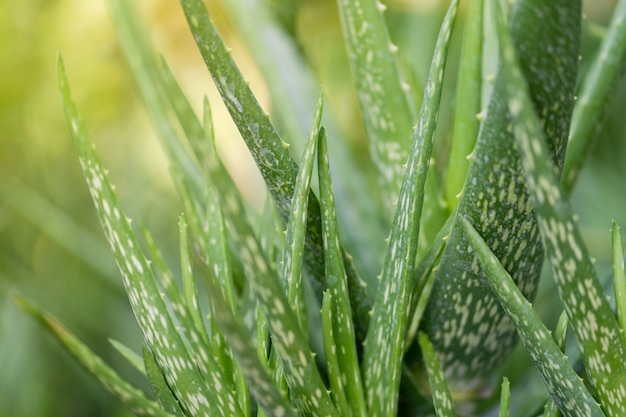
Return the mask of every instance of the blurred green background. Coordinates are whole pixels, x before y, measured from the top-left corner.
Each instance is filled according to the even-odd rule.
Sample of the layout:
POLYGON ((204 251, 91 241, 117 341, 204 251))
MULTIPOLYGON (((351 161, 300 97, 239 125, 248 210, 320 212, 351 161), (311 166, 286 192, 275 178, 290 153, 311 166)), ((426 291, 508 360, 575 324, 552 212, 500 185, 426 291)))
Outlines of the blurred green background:
MULTIPOLYGON (((19 293, 50 311, 125 376, 143 387, 141 379, 110 346, 108 338, 117 339, 139 351, 141 339, 94 211, 67 130, 56 83, 56 55, 62 52, 75 99, 127 213, 149 227, 174 269, 177 263, 177 217, 181 209, 160 146, 140 101, 107 14, 106 1, 52 0, 0 1, 0 417, 63 416, 123 416, 130 415, 69 357, 53 339, 17 308, 12 298, 19 293)), ((255 206, 263 201, 261 182, 240 141, 231 139, 237 134, 215 92, 187 29, 177 1, 137 1, 157 51, 162 52, 197 107, 206 93, 213 104, 220 150, 243 192, 255 206)), ((605 277, 608 273, 610 220, 614 218, 626 228, 626 133, 623 116, 626 105, 626 83, 622 83, 600 140, 571 198, 588 243, 605 277)), ((340 123, 349 136, 359 139, 358 118, 346 60, 339 38, 340 30, 334 3, 329 0, 297 0, 297 14, 285 16, 285 27, 296 35, 303 52, 330 96, 331 106, 340 116, 340 123)), ((419 75, 424 78, 444 5, 439 1, 396 0, 388 2, 392 36, 406 59, 416 65, 419 75)), ((234 55, 264 106, 271 107, 263 81, 218 0, 208 2, 214 17, 234 55)), ((587 22, 606 24, 615 1, 586 0, 587 22)), ((600 40, 586 23, 583 47, 583 66, 600 40)), ((452 111, 453 89, 449 88, 444 100, 443 121, 452 111)), ((280 8, 289 0, 274 1, 276 7, 280 8)))

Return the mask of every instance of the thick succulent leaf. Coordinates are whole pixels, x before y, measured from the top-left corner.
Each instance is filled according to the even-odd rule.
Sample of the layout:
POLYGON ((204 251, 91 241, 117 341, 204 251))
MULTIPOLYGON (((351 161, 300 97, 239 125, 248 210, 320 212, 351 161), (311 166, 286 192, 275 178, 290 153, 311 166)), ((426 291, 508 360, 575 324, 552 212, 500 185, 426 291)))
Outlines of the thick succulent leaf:
POLYGON ((305 244, 307 211, 309 198, 309 194, 317 146, 323 107, 322 96, 320 96, 312 128, 301 159, 300 168, 296 180, 295 191, 291 205, 291 210, 287 223, 282 275, 283 279, 287 285, 287 295, 289 304, 296 313, 301 330, 307 335, 307 316, 302 281, 303 252, 305 244))
MULTIPOLYGON (((330 174, 326 134, 323 128, 319 136, 318 167, 320 194, 320 202, 322 210, 322 223, 326 272, 328 307, 327 320, 331 319, 332 329, 327 330, 331 333, 333 343, 332 347, 337 358, 339 371, 341 376, 341 391, 345 393, 352 415, 357 416, 367 415, 365 400, 357 350, 357 345, 348 289, 347 279, 339 242, 338 228, 335 210, 333 189, 330 174)), ((325 338, 324 343, 326 353, 328 342, 325 338)))
MULTIPOLYGON (((264 77, 271 96, 272 113, 270 117, 291 146, 290 151, 296 158, 301 155, 315 109, 312 100, 319 88, 319 82, 302 56, 300 47, 291 36, 279 27, 269 12, 267 0, 234 0, 224 4, 264 77)), ((331 112, 326 112, 323 117, 323 124, 330 139, 329 152, 334 162, 331 167, 336 193, 337 214, 344 229, 342 241, 349 252, 355 255, 355 261, 362 266, 360 270, 369 284, 374 285, 375 272, 380 270, 382 259, 381 254, 387 232, 383 226, 387 218, 383 219, 377 201, 378 188, 367 186, 366 175, 362 172, 368 168, 356 163, 349 141, 345 138, 331 112)))
POLYGON ((143 366, 147 375, 153 393, 161 406, 161 408, 178 417, 183 417, 185 415, 170 388, 165 380, 160 368, 156 362, 154 355, 145 346, 142 346, 143 356, 143 366))
POLYGON ((85 177, 104 230, 121 273, 131 306, 143 333, 146 343, 153 353, 168 383, 173 387, 175 395, 185 411, 192 414, 199 413, 212 413, 225 416, 233 415, 218 404, 223 403, 232 404, 232 393, 228 391, 226 386, 209 388, 188 351, 179 333, 170 316, 147 260, 130 225, 130 221, 119 208, 113 189, 87 135, 86 130, 71 98, 67 79, 61 58, 58 65, 59 83, 63 99, 66 116, 85 177))
POLYGON ((92 351, 56 320, 25 299, 19 297, 15 299, 20 307, 28 313, 53 334, 57 339, 76 359, 80 364, 98 379, 105 389, 116 397, 138 416, 143 417, 169 417, 173 415, 162 410, 159 405, 146 397, 144 393, 132 386, 107 365, 92 351))
POLYGON ((604 296, 604 292, 575 221, 564 191, 560 184, 557 168, 550 157, 550 152, 539 121, 532 108, 523 77, 516 64, 514 51, 505 28, 500 27, 499 38, 501 43, 503 60, 503 74, 507 81, 507 105, 511 114, 513 129, 526 174, 526 179, 546 251, 564 307, 572 325, 591 383, 604 410, 610 416, 621 416, 626 414, 626 349, 611 307, 604 296))
POLYGON ((436 413, 438 417, 456 417, 456 413, 453 400, 445 378, 441 364, 433 347, 425 333, 420 332, 418 335, 418 342, 423 354, 434 405, 436 413))
POLYGON ((626 275, 624 267, 624 254, 620 231, 620 228, 617 223, 613 220, 612 229, 612 252, 613 274, 615 301, 617 313, 617 317, 619 325, 626 346, 626 275))
MULTIPOLYGON (((453 392, 462 391, 467 395, 480 391, 493 370, 509 355, 515 344, 515 330, 488 287, 459 222, 459 218, 467 216, 477 225, 488 244, 527 298, 534 298, 540 276, 543 252, 532 207, 524 181, 523 170, 510 128, 510 118, 507 106, 506 80, 500 73, 496 79, 487 112, 479 134, 449 240, 446 246, 421 329, 427 333, 440 357, 453 392)), ((528 80, 533 101, 531 108, 541 115, 542 124, 549 137, 551 153, 550 159, 561 164, 574 97, 579 44, 580 2, 568 0, 546 2, 542 0, 520 0, 514 3, 510 25, 515 46, 519 53, 524 76, 528 80)))
POLYGON ((620 82, 623 78, 626 67, 626 0, 620 0, 616 7, 608 30, 597 54, 586 75, 575 106, 565 164, 563 169, 562 184, 568 193, 573 187, 587 155, 591 150, 593 141, 597 138, 602 128, 605 115, 620 82))
POLYGON ((467 218, 461 218, 461 224, 469 240, 470 244, 478 258, 493 291, 508 316, 514 324, 519 335, 542 378, 548 390, 565 416, 583 416, 596 417, 604 416, 598 404, 587 390, 582 380, 575 372, 568 362, 567 357, 563 354, 538 316, 505 269, 467 218))
POLYGON ((461 54, 460 70, 458 75, 455 113, 453 125, 453 132, 448 159, 448 165, 445 189, 445 197, 448 209, 452 211, 456 208, 469 168, 469 162, 468 157, 473 150, 478 136, 480 122, 477 116, 482 110, 482 58, 484 0, 476 0, 471 2, 468 10, 461 54))
MULTIPOLYGON (((202 0, 180 0, 190 27, 200 51, 228 110, 256 162, 280 213, 285 222, 289 215, 298 169, 288 150, 288 145, 282 141, 237 68, 215 29, 202 0)), ((320 297, 325 286, 324 279, 323 247, 319 203, 313 194, 309 194, 307 226, 307 237, 305 243, 304 259, 315 294, 320 297)), ((351 266, 350 259, 345 260, 352 292, 359 294, 353 300, 353 308, 358 312, 357 323, 364 333, 369 319, 368 314, 371 298, 367 292, 367 288, 351 266)))
POLYGON ((442 82, 448 47, 458 3, 453 0, 444 19, 435 49, 433 62, 427 83, 426 92, 407 165, 394 218, 380 283, 372 314, 372 318, 365 342, 362 367, 368 410, 371 415, 382 416, 392 416, 396 414, 402 357, 413 288, 413 277, 419 229, 419 223, 424 194, 424 186, 428 169, 442 88, 442 82))
POLYGON ((410 151, 412 127, 415 119, 411 113, 411 109, 407 101, 408 84, 401 80, 396 60, 397 47, 391 43, 383 15, 384 6, 382 2, 371 0, 338 0, 346 46, 356 86, 363 120, 373 162, 377 169, 382 202, 386 219, 394 212, 401 185, 404 165, 410 151))

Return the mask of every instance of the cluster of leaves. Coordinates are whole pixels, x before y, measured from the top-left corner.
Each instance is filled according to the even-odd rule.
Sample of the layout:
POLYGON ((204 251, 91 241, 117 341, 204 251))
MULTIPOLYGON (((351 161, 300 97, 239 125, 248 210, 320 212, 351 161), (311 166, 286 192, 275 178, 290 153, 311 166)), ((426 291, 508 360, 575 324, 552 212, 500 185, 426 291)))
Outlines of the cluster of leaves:
MULTIPOLYGON (((282 136, 255 98, 216 31, 202 0, 180 0, 190 29, 225 104, 263 175, 272 199, 261 215, 250 212, 216 151, 210 105, 205 99, 202 120, 197 117, 166 63, 155 58, 126 0, 109 0, 113 20, 148 109, 161 136, 184 207, 179 223, 182 290, 147 230, 142 243, 119 204, 73 102, 61 58, 58 68, 65 112, 87 182, 144 339, 142 356, 116 342, 115 346, 151 382, 154 400, 132 387, 55 320, 22 298, 20 304, 54 333, 71 353, 138 416, 392 416, 402 413, 456 415, 455 402, 463 396, 478 396, 514 345, 517 333, 546 386, 536 405, 547 416, 618 416, 626 414, 626 283, 619 226, 613 225, 613 259, 617 318, 605 297, 566 197, 572 185, 626 62, 626 1, 620 1, 598 57, 584 81, 580 99, 575 103, 581 8, 580 1, 517 0, 507 24, 507 6, 496 0, 471 2, 463 47, 454 128, 445 182, 429 171, 449 46, 459 0, 452 0, 441 26, 419 112, 410 104, 410 86, 402 79, 379 2, 362 0, 338 0, 373 167, 378 175, 377 196, 364 194, 358 170, 330 115, 323 114, 321 94, 308 135, 294 103, 308 102, 314 83, 287 35, 266 32, 273 16, 260 3, 240 1, 229 2, 262 63, 278 48, 291 73, 275 65, 261 65, 268 80, 296 80, 302 87, 299 98, 282 92, 283 83, 270 83, 283 121, 282 136), (531 306, 545 251, 565 310, 553 338, 531 306), (562 351, 568 324, 573 329, 591 389, 587 388, 562 351), (494 84, 482 81, 492 69, 482 66, 489 56, 498 60, 494 84), (483 42, 488 32, 498 35, 497 47, 483 42), (383 260, 375 256, 388 233, 383 260), (208 304, 198 295, 206 288, 208 304), (336 158, 332 176, 329 158, 336 158), (543 24, 545 31, 528 30, 543 24)), ((510 385, 506 377, 501 387, 500 416, 509 416, 510 385)))

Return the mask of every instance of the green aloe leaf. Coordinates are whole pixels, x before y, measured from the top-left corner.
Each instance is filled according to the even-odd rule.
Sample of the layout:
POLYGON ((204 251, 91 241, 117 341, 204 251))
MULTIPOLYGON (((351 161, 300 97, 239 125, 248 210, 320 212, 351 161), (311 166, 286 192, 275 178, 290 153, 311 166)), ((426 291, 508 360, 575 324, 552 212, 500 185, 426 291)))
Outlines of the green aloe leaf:
POLYGON ((307 334, 307 316, 302 283, 302 271, 306 231, 306 223, 310 188, 317 147, 323 108, 322 96, 320 94, 312 128, 301 159, 300 169, 296 178, 295 191, 291 205, 291 209, 287 223, 282 275, 288 287, 287 295, 289 304, 295 311, 302 330, 307 334))
POLYGON ((519 335, 550 393, 563 412, 567 416, 604 416, 596 401, 587 390, 582 380, 575 372, 568 362, 567 358, 561 351, 531 306, 500 262, 467 218, 461 218, 461 223, 473 249, 478 258, 493 291, 508 316, 514 324, 519 335))
MULTIPOLYGON (((558 346, 561 351, 564 351, 566 338, 567 334, 567 329, 569 325, 569 321, 565 312, 560 315, 554 334, 554 339, 558 346)), ((560 412, 557 405, 551 396, 547 401, 545 407, 542 417, 560 417, 560 412)))
POLYGON ((382 2, 371 0, 338 0, 345 40, 357 90, 362 116, 373 162, 378 171, 381 201, 387 218, 395 210, 394 205, 398 199, 403 175, 403 165, 407 160, 411 144, 412 127, 415 119, 407 100, 409 85, 401 80, 396 59, 397 47, 391 43, 382 12, 385 8, 382 2))
POLYGON ((614 290, 618 322, 624 341, 625 346, 626 344, 626 274, 624 268, 624 254, 619 225, 613 220, 612 229, 612 256, 613 270, 614 290))
MULTIPOLYGON (((288 150, 288 145, 282 141, 237 68, 215 29, 203 2, 199 0, 182 0, 181 3, 195 40, 224 102, 257 164, 280 213, 285 222, 289 215, 298 169, 288 150)), ((304 259, 315 293, 320 297, 325 286, 324 277, 323 247, 319 203, 313 194, 309 194, 306 243, 305 244, 304 259)), ((356 322, 361 334, 367 329, 371 304, 368 287, 356 273, 349 258, 345 259, 356 322)))
POLYGON ((138 371, 145 376, 146 373, 142 357, 133 350, 127 346, 117 340, 109 339, 109 341, 114 348, 138 371))
POLYGON ((160 368, 156 362, 155 358, 151 351, 144 346, 142 346, 144 367, 153 392, 159 403, 163 409, 176 416, 181 417, 185 416, 184 412, 181 409, 179 404, 172 391, 165 380, 160 368))
POLYGON ((480 124, 478 117, 482 107, 482 58, 484 0, 476 0, 471 2, 468 10, 461 54, 461 60, 457 86, 456 108, 453 127, 453 133, 448 161, 448 166, 445 190, 445 196, 448 209, 452 212, 458 204, 459 197, 466 179, 469 163, 468 157, 473 150, 478 136, 480 124))
POLYGON ((368 410, 370 414, 378 416, 392 416, 396 414, 402 357, 413 288, 413 275, 419 230, 419 223, 424 195, 424 188, 432 147, 432 141, 437 119, 442 87, 442 76, 446 61, 448 47, 458 3, 453 0, 442 24, 426 88, 426 94, 423 102, 412 148, 407 164, 393 223, 384 265, 364 348, 362 367, 368 410))
POLYGON ((616 6, 607 32, 597 54, 585 78, 575 106, 567 152, 562 178, 562 185, 568 193, 573 187, 587 155, 590 151, 593 143, 601 131, 606 111, 609 106, 626 69, 626 26, 624 22, 626 18, 626 0, 621 0, 616 6))
POLYGON ((509 417, 510 401, 510 395, 511 397, 510 388, 510 383, 508 379, 504 376, 501 386, 501 393, 500 402, 499 417, 509 417))
MULTIPOLYGON (((217 415, 233 415, 219 405, 219 401, 232 402, 228 399, 233 395, 225 386, 209 389, 181 337, 170 316, 147 260, 130 225, 130 221, 118 207, 117 199, 90 141, 83 123, 71 98, 65 70, 60 57, 58 64, 59 80, 66 116, 84 174, 105 233, 116 259, 129 300, 148 346, 153 353, 167 380, 172 386, 176 397, 185 411, 191 413, 213 413, 217 415)), ((239 410, 235 409, 235 413, 240 414, 239 410)))
MULTIPOLYGON (((515 147, 515 140, 510 130, 510 117, 507 105, 506 79, 499 73, 496 79, 472 158, 450 236, 445 248, 422 326, 439 354, 452 391, 479 395, 493 371, 512 352, 516 339, 515 330, 488 287, 459 222, 460 217, 469 217, 527 298, 534 298, 540 276, 543 252, 532 205, 526 189, 521 161, 515 147)), ((515 47, 519 53, 523 73, 529 85, 532 99, 531 109, 541 116, 543 130, 549 133, 550 159, 560 165, 563 158, 574 95, 579 50, 580 2, 568 0, 546 2, 542 0, 520 0, 514 3, 509 23, 515 47)))
MULTIPOLYGON (((360 416, 367 415, 362 379, 357 351, 357 345, 351 307, 346 273, 341 252, 334 200, 334 196, 330 173, 326 135, 323 127, 319 136, 318 167, 320 194, 320 202, 322 209, 322 222, 326 273, 328 305, 327 320, 331 320, 332 325, 329 331, 333 341, 331 350, 335 350, 334 355, 336 355, 338 371, 341 376, 340 391, 345 393, 351 414, 344 415, 360 416)), ((331 342, 325 339, 325 351, 328 351, 327 345, 331 342)))
POLYGON ((20 307, 34 318, 55 336, 60 343, 72 354, 81 365, 98 379, 105 389, 116 397, 138 416, 143 417, 171 417, 172 415, 160 409, 158 404, 147 398, 144 393, 129 384, 76 337, 56 320, 25 299, 17 296, 16 301, 20 307))
POLYGON ((456 417, 454 403, 449 389, 439 360, 435 351, 426 334, 420 332, 418 335, 418 342, 423 354, 431 390, 436 413, 438 417, 456 417))
MULTIPOLYGON (((249 278, 261 304, 274 347, 278 350, 284 365, 286 378, 292 389, 292 397, 298 409, 311 410, 315 407, 306 399, 317 401, 318 397, 316 393, 323 386, 304 336, 298 325, 294 312, 289 306, 283 289, 276 276, 272 276, 267 264, 259 264, 261 269, 247 271, 249 278)), ((265 357, 266 348, 260 353, 253 344, 248 331, 225 298, 218 278, 213 274, 208 274, 207 279, 215 316, 222 330, 227 337, 249 386, 266 415, 296 415, 293 410, 274 382, 268 370, 259 357, 265 357)), ((213 188, 209 187, 208 191, 209 223, 216 225, 223 224, 219 198, 213 188)), ((225 236, 225 228, 213 228, 212 242, 220 254, 224 254, 225 236)), ((332 414, 334 409, 325 389, 320 395, 318 405, 321 413, 326 412, 332 414)), ((213 270, 224 270, 227 261, 224 255, 206 259, 213 270)), ((242 256, 244 258, 251 255, 244 246, 242 256)))
POLYGON ((620 333, 620 329, 597 276, 563 189, 560 184, 557 168, 552 160, 539 120, 533 111, 524 80, 516 63, 516 56, 504 24, 499 21, 499 38, 501 43, 503 62, 503 73, 507 80, 507 105, 511 113, 513 129, 524 167, 527 182, 543 240, 561 299, 574 331, 592 385, 599 401, 608 416, 620 416, 626 414, 626 349, 620 333))
MULTIPOLYGON (((300 47, 290 35, 280 29, 268 9, 268 2, 263 0, 237 0, 224 3, 263 75, 271 95, 271 118, 290 144, 291 154, 297 157, 302 153, 315 110, 312 100, 319 88, 318 81, 300 52, 300 47)), ((329 137, 334 139, 329 142, 329 152, 334 162, 331 167, 336 194, 337 214, 344 229, 342 239, 347 250, 355 255, 355 260, 362 264, 361 271, 367 281, 373 284, 373 273, 367 275, 367 271, 379 271, 383 240, 386 236, 383 219, 371 221, 381 216, 378 205, 371 202, 376 198, 377 189, 366 185, 365 169, 356 163, 348 141, 341 132, 331 112, 324 112, 323 123, 329 137)))

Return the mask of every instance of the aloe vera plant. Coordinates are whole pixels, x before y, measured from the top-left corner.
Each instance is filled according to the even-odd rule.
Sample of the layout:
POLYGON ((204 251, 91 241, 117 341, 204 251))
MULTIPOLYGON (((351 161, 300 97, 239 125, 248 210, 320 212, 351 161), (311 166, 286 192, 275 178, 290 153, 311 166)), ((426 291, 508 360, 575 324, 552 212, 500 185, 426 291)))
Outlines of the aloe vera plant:
POLYGON ((321 94, 315 102, 316 81, 294 43, 293 33, 280 25, 295 4, 283 5, 279 16, 259 0, 232 0, 228 6, 268 80, 292 79, 302 95, 273 82, 268 85, 281 114, 275 120, 261 107, 218 34, 202 0, 181 0, 182 9, 200 52, 228 110, 267 184, 269 202, 260 214, 249 208, 217 153, 211 105, 205 100, 200 118, 164 60, 158 60, 128 1, 109 0, 111 14, 128 60, 168 157, 184 210, 179 219, 181 271, 177 280, 147 229, 141 239, 120 205, 73 100, 63 60, 58 60, 59 83, 67 120, 87 183, 144 340, 140 353, 117 342, 113 345, 150 381, 150 396, 125 381, 50 315, 22 297, 17 302, 41 323, 115 396, 139 416, 271 416, 536 415, 544 407, 544 416, 620 416, 626 414, 626 287, 619 225, 612 224, 615 313, 605 296, 567 197, 589 144, 603 119, 599 111, 585 112, 590 103, 610 104, 610 89, 623 75, 626 50, 626 0, 618 3, 610 28, 583 84, 585 101, 576 101, 581 25, 581 1, 564 0, 472 1, 467 14, 449 156, 434 151, 444 83, 459 1, 452 0, 443 19, 422 94, 415 93, 398 64, 397 49, 391 41, 382 3, 372 0, 338 0, 337 4, 368 145, 369 163, 379 182, 364 190, 362 174, 321 94), (532 410, 514 408, 516 395, 528 395, 520 378, 502 374, 502 366, 519 338, 544 385, 532 395, 532 410), (564 310, 554 339, 532 306, 545 257, 564 310), (563 351, 568 322, 574 333, 582 365, 577 369, 563 351), (278 46, 283 66, 271 63, 272 48, 278 46), (431 161, 446 168, 444 179, 433 169, 431 161), (497 46, 480 34, 497 33, 497 46), (411 103, 415 96, 421 97, 419 113, 411 103), (570 154, 567 138, 578 143, 570 154))

